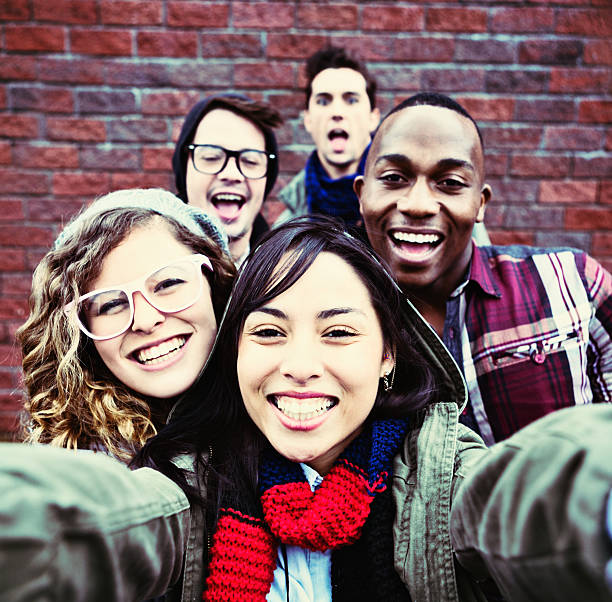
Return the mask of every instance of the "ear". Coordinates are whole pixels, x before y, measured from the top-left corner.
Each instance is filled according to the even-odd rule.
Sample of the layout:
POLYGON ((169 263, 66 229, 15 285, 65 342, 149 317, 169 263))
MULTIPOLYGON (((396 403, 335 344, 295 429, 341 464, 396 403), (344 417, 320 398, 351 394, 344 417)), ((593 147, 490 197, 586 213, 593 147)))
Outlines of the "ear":
POLYGON ((485 183, 482 188, 480 196, 480 206, 476 218, 475 222, 481 222, 484 220, 486 205, 492 197, 492 190, 490 186, 485 183))
POLYGON ((390 349, 385 348, 382 358, 381 368, 381 372, 380 376, 381 378, 391 372, 395 364, 395 359, 394 354, 390 349))
POLYGON ((380 120, 380 112, 379 108, 375 108, 371 111, 370 116, 369 131, 371 135, 374 131, 375 131, 379 124, 380 120))
POLYGON ((364 183, 364 178, 361 174, 355 177, 353 184, 353 189, 359 201, 360 209, 361 211, 361 197, 363 189, 364 183))
POLYGON ((311 133, 311 119, 310 114, 308 109, 304 109, 302 112, 302 117, 304 125, 304 127, 308 133, 311 133))

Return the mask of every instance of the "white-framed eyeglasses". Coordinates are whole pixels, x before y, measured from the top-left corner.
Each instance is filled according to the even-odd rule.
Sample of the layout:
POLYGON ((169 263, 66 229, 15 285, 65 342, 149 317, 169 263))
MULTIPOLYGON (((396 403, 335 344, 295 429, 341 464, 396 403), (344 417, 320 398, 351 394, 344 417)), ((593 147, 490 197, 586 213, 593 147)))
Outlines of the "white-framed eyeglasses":
POLYGON ((135 292, 140 292, 151 306, 164 313, 176 313, 193 305, 203 293, 203 277, 202 266, 206 266, 212 273, 213 268, 209 258, 201 254, 193 254, 168 263, 133 281, 115 286, 94 290, 65 305, 64 310, 66 315, 76 320, 81 331, 94 340, 104 340, 116 337, 128 330, 134 321, 134 305, 133 296, 135 292))

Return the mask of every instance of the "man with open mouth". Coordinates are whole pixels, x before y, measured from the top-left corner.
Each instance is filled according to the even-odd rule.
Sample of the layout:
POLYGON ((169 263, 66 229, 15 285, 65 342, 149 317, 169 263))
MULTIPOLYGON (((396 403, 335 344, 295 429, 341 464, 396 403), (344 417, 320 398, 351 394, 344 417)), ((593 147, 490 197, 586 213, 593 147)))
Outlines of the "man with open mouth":
POLYGON ((279 113, 269 105, 237 94, 222 94, 209 97, 196 103, 185 119, 175 149, 172 161, 178 195, 184 202, 196 206, 217 217, 223 225, 228 236, 230 253, 238 267, 262 234, 270 228, 260 212, 265 199, 274 186, 278 173, 278 148, 273 129, 282 123, 279 113))
POLYGON ((376 82, 362 62, 347 53, 344 48, 330 46, 315 52, 306 62, 307 85, 306 90, 306 106, 303 114, 304 126, 313 139, 315 147, 305 166, 277 196, 288 207, 276 221, 275 226, 296 216, 312 213, 320 213, 338 217, 351 226, 361 222, 358 202, 353 190, 353 181, 357 173, 363 173, 364 152, 379 121, 380 114, 376 104, 376 82))

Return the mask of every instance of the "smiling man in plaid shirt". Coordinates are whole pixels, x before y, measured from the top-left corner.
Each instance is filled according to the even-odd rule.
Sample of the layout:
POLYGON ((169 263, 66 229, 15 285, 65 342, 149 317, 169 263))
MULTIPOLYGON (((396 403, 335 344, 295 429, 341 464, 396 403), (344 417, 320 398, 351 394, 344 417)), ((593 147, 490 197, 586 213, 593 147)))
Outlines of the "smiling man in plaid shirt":
POLYGON ((464 373, 468 385, 470 402, 461 420, 479 432, 488 445, 505 438, 523 426, 552 411, 576 404, 612 401, 612 277, 600 264, 580 250, 565 248, 546 249, 523 246, 476 246, 470 238, 474 223, 481 222, 492 190, 484 181, 484 159, 482 138, 476 122, 458 103, 441 94, 421 93, 402 102, 383 120, 373 140, 363 177, 356 178, 355 186, 371 245, 388 263, 401 287, 445 342, 464 373))

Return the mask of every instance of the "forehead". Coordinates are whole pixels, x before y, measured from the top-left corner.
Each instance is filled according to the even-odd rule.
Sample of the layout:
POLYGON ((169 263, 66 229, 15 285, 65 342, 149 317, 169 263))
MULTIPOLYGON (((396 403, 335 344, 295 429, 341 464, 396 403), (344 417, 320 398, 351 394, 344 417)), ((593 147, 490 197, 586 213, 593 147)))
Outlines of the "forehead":
POLYGON ((361 93, 366 94, 366 82, 364 76, 360 73, 352 69, 351 68, 328 68, 318 73, 313 80, 311 86, 313 95, 325 93, 330 94, 342 94, 348 92, 361 93))
POLYGON ((254 123, 244 117, 226 109, 218 108, 210 111, 203 116, 199 123, 195 133, 193 143, 198 144, 214 144, 232 150, 239 150, 245 148, 251 148, 265 151, 265 141, 263 133, 254 123))
POLYGON ((476 129, 469 119, 452 110, 442 107, 419 105, 401 110, 385 120, 376 135, 369 156, 373 160, 371 165, 379 159, 388 155, 403 155, 412 160, 429 157, 433 160, 451 158, 471 162, 477 169, 482 170, 482 150, 476 129))

